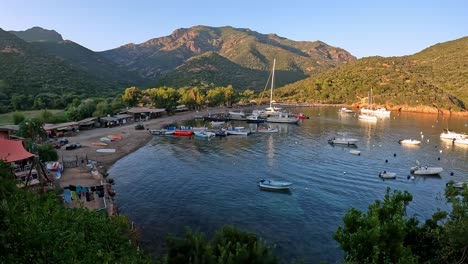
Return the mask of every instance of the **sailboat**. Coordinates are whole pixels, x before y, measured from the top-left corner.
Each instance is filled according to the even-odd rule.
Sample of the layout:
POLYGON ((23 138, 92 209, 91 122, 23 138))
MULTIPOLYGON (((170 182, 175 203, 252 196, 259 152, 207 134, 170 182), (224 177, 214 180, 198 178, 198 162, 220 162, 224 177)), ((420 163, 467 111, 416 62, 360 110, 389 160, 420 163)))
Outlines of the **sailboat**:
POLYGON ((380 116, 390 116, 391 112, 392 111, 389 111, 384 108, 373 109, 373 99, 372 88, 371 88, 369 96, 369 105, 370 109, 366 108, 362 108, 360 112, 363 114, 377 115, 380 116))
POLYGON ((296 124, 299 122, 299 118, 293 116, 288 113, 284 112, 281 111, 281 108, 278 108, 273 105, 274 100, 273 99, 274 78, 276 59, 274 59, 272 72, 272 76, 270 94, 270 105, 267 109, 266 107, 266 112, 269 117, 267 117, 266 122, 277 123, 283 123, 296 124))

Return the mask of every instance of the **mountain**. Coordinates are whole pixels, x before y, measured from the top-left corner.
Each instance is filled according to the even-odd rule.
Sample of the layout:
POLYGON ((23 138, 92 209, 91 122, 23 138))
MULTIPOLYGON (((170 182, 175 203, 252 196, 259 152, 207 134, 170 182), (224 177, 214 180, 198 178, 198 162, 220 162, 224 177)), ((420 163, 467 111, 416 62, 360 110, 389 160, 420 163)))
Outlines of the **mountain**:
POLYGON ((420 106, 429 106, 439 109, 466 110, 468 103, 468 36, 453 41, 437 44, 413 55, 398 57, 370 57, 360 59, 286 86, 274 92, 285 101, 336 103, 342 103, 364 105, 367 101, 367 94, 372 87, 376 103, 395 109, 420 106))
POLYGON ((63 60, 51 55, 47 52, 37 46, 27 42, 10 33, 0 29, 0 97, 8 101, 11 96, 15 94, 29 95, 33 96, 42 93, 49 93, 57 95, 62 95, 68 93, 80 94, 88 96, 96 95, 111 94, 115 93, 116 88, 112 82, 97 78, 67 63, 63 60))
POLYGON ((63 39, 61 35, 54 30, 50 30, 44 29, 40 27, 34 27, 24 31, 7 31, 12 34, 13 34, 22 39, 28 42, 59 42, 63 41, 63 39))
MULTIPOLYGON (((118 48, 102 52, 107 58, 137 73, 143 78, 155 80, 156 83, 165 83, 171 78, 175 77, 183 79, 181 83, 171 82, 174 86, 183 86, 190 79, 196 79, 201 82, 219 84, 214 82, 213 73, 209 68, 224 69, 229 64, 238 69, 235 81, 244 87, 234 87, 236 88, 251 87, 255 89, 261 89, 266 79, 261 79, 267 76, 272 64, 273 59, 277 58, 277 70, 287 73, 285 79, 289 82, 296 81, 308 76, 356 59, 351 54, 342 49, 332 47, 320 41, 310 42, 297 42, 271 34, 266 35, 247 29, 242 29, 230 27, 218 27, 196 26, 195 27, 178 29, 168 36, 152 39, 140 44, 131 43, 118 48), (239 73, 255 73, 257 76, 247 76, 239 73), (208 55, 198 58, 194 57, 208 53, 208 55), (203 67, 200 63, 206 63, 207 67, 203 67), (245 82, 249 78, 253 81, 245 82), (205 75, 204 70, 209 70, 205 75), (215 52, 218 56, 213 55, 215 52)), ((224 75, 230 75, 226 71, 224 75)))
POLYGON ((143 80, 135 74, 111 61, 100 54, 90 50, 70 40, 63 40, 61 35, 53 30, 49 30, 38 27, 34 27, 25 31, 8 31, 41 50, 67 63, 76 68, 86 72, 98 79, 101 79, 106 82, 114 83, 116 86, 121 87, 129 86, 142 83, 143 80))

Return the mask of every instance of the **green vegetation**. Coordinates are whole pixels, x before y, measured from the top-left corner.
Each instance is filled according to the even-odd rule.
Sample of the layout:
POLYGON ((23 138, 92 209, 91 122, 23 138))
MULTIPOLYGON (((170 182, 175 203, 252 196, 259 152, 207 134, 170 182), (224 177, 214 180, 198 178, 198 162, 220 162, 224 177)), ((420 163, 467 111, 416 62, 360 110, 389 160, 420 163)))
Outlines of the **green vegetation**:
POLYGON ((23 120, 37 117, 40 118, 42 113, 45 111, 52 113, 55 119, 51 120, 54 122, 49 122, 47 123, 67 122, 65 121, 69 119, 64 119, 64 115, 67 114, 62 110, 56 110, 54 109, 50 110, 37 110, 29 111, 13 112, 2 114, 0 114, 0 125, 9 124, 18 124, 21 122, 16 122, 22 118, 21 116, 25 117, 24 118, 23 120), (15 115, 19 118, 21 118, 16 121, 15 120, 15 115))
POLYGON ((406 213, 407 208, 413 197, 407 192, 394 191, 391 195, 389 187, 383 201, 377 201, 369 207, 367 214, 351 208, 343 219, 344 227, 339 227, 334 236, 346 254, 345 262, 352 263, 466 263, 468 246, 468 186, 459 191, 452 186, 453 181, 447 187, 445 193, 446 200, 453 205, 451 213, 439 211, 421 225, 415 216, 407 218, 406 213))
POLYGON ((272 255, 270 250, 255 234, 241 231, 231 226, 225 226, 216 233, 215 237, 212 241, 208 241, 201 233, 193 233, 187 229, 185 239, 172 237, 167 238, 168 252, 164 263, 173 264, 200 263, 208 264, 223 263, 229 264, 254 263, 259 263, 270 264, 279 263, 278 259, 272 255))
POLYGON ((0 162, 0 215, 0 254, 2 263, 149 263, 153 261, 137 248, 130 238, 134 236, 134 232, 130 230, 128 220, 123 217, 116 217, 110 218, 101 213, 91 212, 85 209, 66 209, 57 198, 57 194, 53 192, 41 194, 22 189, 17 189, 15 186, 6 164, 0 162))
POLYGON ((284 87, 274 92, 282 101, 301 102, 340 103, 352 104, 357 103, 366 104, 369 90, 373 88, 375 103, 388 106, 404 105, 415 106, 421 105, 432 106, 445 109, 465 110, 468 102, 468 88, 467 84, 468 68, 465 64, 468 59, 468 36, 454 41, 438 44, 412 56, 383 58, 379 57, 364 58, 329 70, 317 75, 284 87))

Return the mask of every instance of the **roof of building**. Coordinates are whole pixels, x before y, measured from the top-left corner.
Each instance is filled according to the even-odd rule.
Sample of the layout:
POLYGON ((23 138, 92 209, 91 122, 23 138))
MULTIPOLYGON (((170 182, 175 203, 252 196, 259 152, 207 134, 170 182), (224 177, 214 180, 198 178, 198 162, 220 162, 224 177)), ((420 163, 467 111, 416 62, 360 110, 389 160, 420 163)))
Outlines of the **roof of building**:
POLYGON ((164 112, 167 110, 163 109, 156 108, 140 107, 132 107, 134 108, 127 109, 125 112, 133 114, 138 113, 157 113, 164 112))
POLYGON ((9 163, 9 162, 13 162, 26 159, 34 156, 34 154, 28 152, 24 147, 21 140, 11 140, 3 138, 0 138, 0 160, 3 160, 9 163))
POLYGON ((19 130, 19 126, 17 125, 2 125, 4 126, 0 126, 0 131, 17 131, 19 130))
POLYGON ((53 129, 62 130, 72 128, 73 126, 77 126, 80 124, 77 122, 65 122, 67 123, 55 124, 44 124, 44 130, 55 130, 53 129))
POLYGON ((117 114, 119 115, 115 115, 114 117, 120 119, 128 118, 132 118, 134 116, 127 114, 117 114))
POLYGON ((118 118, 114 117, 101 117, 100 120, 104 122, 114 122, 118 121, 118 118))

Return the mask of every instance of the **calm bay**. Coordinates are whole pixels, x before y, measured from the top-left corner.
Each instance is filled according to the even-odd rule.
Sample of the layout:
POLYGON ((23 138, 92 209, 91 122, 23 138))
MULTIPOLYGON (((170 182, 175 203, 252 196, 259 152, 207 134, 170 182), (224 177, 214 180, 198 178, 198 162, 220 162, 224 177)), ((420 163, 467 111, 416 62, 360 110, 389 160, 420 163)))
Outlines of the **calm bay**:
MULTIPOLYGON (((223 225, 233 225, 257 234, 274 247, 274 251, 285 263, 295 259, 310 263, 322 261, 336 262, 342 260, 343 254, 333 236, 347 210, 352 207, 364 210, 377 199, 382 199, 387 187, 410 192, 414 196, 407 212, 422 219, 430 217, 437 209, 448 210, 444 197, 445 184, 450 180, 459 181, 468 181, 468 146, 453 145, 451 141, 444 141, 439 138, 442 129, 447 128, 459 132, 468 133, 467 118, 426 114, 392 112, 391 117, 378 120, 375 124, 359 120, 355 115, 339 115, 335 107, 294 108, 293 112, 302 112, 311 117, 298 125, 270 124, 279 128, 279 133, 269 134, 255 133, 249 136, 231 136, 208 140, 186 137, 156 137, 144 147, 120 160, 109 171, 110 177, 115 179, 116 200, 121 212, 143 229, 142 246, 150 252, 160 255, 164 250, 167 233, 182 236, 186 226, 211 236, 223 225), (285 180, 293 183, 293 188, 287 193, 261 191, 256 183, 263 178, 285 180), (424 177, 416 176, 414 180, 408 179, 410 167, 415 166, 416 159, 423 165, 436 166, 445 168, 440 177, 424 177), (351 148, 328 144, 327 140, 333 137, 342 137, 344 132, 349 137, 360 139, 356 148, 362 152, 360 156, 349 154, 351 148), (397 180, 383 180, 378 177, 378 173, 385 170, 397 173, 397 180), (421 146, 404 146, 397 143, 401 139, 417 139, 422 141, 421 146)), ((234 126, 243 126, 255 129, 256 125, 237 122, 234 126)), ((183 124, 203 125, 191 122, 183 124)))

